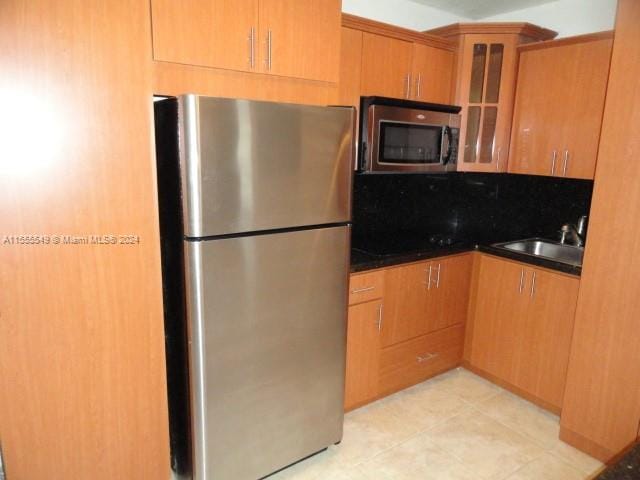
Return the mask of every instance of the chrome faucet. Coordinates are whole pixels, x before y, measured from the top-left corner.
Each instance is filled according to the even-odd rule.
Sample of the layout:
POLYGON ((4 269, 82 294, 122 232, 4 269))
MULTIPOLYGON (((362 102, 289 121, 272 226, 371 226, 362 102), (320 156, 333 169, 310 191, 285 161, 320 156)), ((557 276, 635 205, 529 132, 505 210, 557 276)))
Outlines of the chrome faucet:
POLYGON ((588 216, 584 215, 578 218, 577 226, 572 224, 564 224, 561 228, 560 232, 561 234, 560 243, 565 244, 569 243, 575 246, 580 247, 584 247, 584 238, 586 231, 586 225, 587 217, 588 216))

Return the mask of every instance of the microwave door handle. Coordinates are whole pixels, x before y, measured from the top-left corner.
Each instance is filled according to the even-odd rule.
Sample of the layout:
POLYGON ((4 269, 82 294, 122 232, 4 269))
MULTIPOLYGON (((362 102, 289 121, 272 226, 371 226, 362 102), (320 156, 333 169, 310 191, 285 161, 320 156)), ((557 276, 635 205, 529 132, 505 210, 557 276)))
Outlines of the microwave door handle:
POLYGON ((445 165, 449 162, 452 154, 453 145, 452 144, 452 132, 450 126, 443 126, 443 148, 445 143, 445 138, 446 140, 447 150, 446 154, 442 158, 442 164, 445 165))

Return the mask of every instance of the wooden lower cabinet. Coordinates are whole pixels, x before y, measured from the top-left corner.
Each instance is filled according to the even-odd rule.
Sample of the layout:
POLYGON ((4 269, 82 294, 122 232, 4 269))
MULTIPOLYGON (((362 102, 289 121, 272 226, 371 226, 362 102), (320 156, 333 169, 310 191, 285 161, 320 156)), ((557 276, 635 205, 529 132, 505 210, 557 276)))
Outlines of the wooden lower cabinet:
POLYGON ((577 277, 550 271, 511 261, 484 255, 479 260, 474 305, 470 317, 471 351, 469 357, 471 367, 478 369, 522 393, 543 406, 558 412, 562 404, 579 284, 577 277))
POLYGON ((464 325, 456 325, 445 329, 415 338, 406 342, 382 349, 380 353, 378 390, 380 395, 386 395, 423 381, 430 377, 455 367, 459 364, 462 357, 464 338, 464 325))
POLYGON ((376 300, 350 306, 348 312, 347 345, 346 368, 345 397, 344 406, 347 411, 376 398, 378 394, 379 344, 379 328, 382 312, 382 300, 376 300))
POLYGON ((466 319, 472 264, 472 256, 468 254, 457 256, 447 257, 419 263, 390 268, 385 271, 385 313, 382 331, 382 345, 386 347, 454 324, 463 323, 466 319))
POLYGON ((464 341, 464 325, 466 318, 472 268, 472 255, 464 254, 351 275, 350 279, 347 342, 345 409, 349 410, 396 391, 422 381, 436 374, 452 368, 461 363, 464 341))

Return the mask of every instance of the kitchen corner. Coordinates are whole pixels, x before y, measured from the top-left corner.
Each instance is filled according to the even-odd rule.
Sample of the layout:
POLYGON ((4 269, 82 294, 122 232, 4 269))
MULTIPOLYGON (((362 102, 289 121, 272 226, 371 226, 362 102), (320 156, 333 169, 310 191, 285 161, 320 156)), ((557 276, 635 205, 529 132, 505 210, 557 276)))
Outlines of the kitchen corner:
POLYGON ((354 181, 353 232, 351 259, 352 273, 467 252, 477 251, 579 276, 582 266, 539 256, 534 256, 494 246, 503 242, 532 238, 559 239, 562 225, 575 222, 589 211, 593 186, 593 181, 527 175, 467 173, 459 173, 440 175, 411 175, 397 174, 377 175, 357 174, 354 181))

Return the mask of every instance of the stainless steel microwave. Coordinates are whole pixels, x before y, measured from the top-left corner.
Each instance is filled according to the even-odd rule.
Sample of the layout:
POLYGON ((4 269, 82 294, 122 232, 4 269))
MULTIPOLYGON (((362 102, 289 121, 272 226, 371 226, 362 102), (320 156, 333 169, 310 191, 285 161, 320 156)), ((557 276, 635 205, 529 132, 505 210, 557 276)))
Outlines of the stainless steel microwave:
POLYGON ((448 105, 434 104, 380 97, 362 97, 360 115, 359 170, 365 173, 430 173, 456 171, 460 122, 460 107, 448 105))

